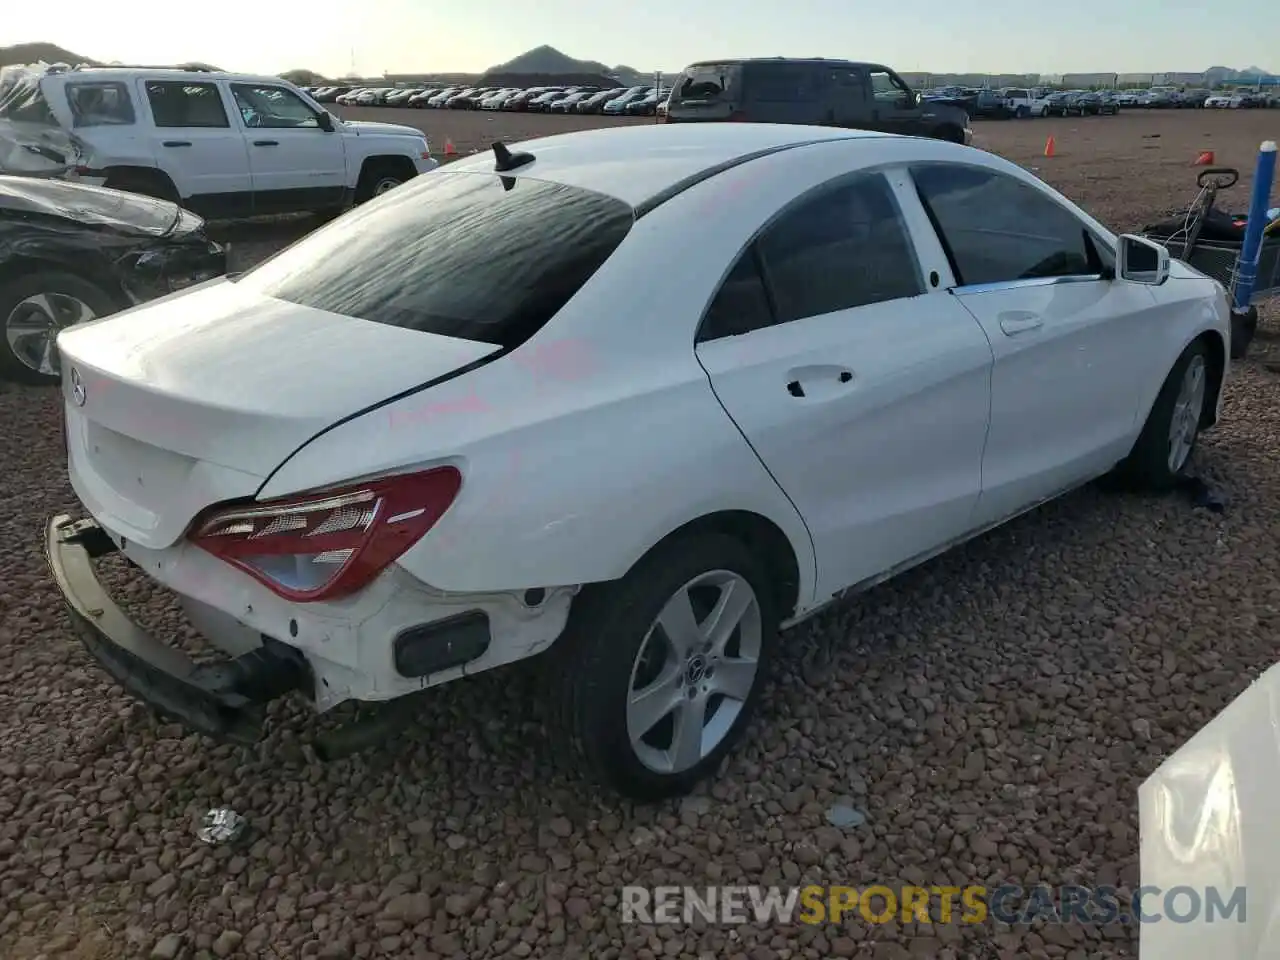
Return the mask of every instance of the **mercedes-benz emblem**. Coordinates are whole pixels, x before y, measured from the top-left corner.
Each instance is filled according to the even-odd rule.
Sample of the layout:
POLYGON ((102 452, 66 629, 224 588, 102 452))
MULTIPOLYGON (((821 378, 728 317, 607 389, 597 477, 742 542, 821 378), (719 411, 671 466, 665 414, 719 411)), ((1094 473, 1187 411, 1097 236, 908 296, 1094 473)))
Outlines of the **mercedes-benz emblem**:
POLYGON ((84 406, 87 398, 87 393, 80 374, 77 368, 72 367, 70 371, 70 380, 72 388, 72 397, 77 406, 84 406))

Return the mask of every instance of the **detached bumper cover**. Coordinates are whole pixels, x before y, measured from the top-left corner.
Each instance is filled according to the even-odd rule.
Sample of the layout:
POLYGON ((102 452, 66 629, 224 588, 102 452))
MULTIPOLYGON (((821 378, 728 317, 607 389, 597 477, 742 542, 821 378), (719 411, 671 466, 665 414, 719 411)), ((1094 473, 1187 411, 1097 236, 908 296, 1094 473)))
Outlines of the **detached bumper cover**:
POLYGON ((115 551, 116 547, 100 526, 91 520, 74 521, 68 515, 56 515, 47 522, 44 545, 52 576, 67 605, 73 625, 82 644, 125 691, 191 729, 216 739, 251 744, 260 738, 264 711, 263 702, 241 691, 245 670, 238 666, 239 661, 216 665, 198 665, 180 650, 149 636, 114 602, 98 580, 91 560, 115 551))

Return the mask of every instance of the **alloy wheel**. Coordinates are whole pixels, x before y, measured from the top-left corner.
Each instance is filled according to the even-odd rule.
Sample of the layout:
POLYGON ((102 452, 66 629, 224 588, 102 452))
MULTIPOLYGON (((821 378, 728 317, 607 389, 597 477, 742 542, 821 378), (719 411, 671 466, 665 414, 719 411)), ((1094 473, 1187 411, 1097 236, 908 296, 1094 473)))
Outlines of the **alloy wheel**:
POLYGON ((687 582, 666 603, 643 640, 632 667, 626 710, 627 732, 636 757, 648 770, 669 776, 689 770, 713 752, 728 735, 757 681, 763 636, 761 606, 752 586, 744 577, 725 569, 705 573, 687 582))
POLYGON ((1171 473, 1176 474, 1184 468, 1196 438, 1204 407, 1206 365, 1203 356, 1198 354, 1193 356, 1184 373, 1170 421, 1168 456, 1168 466, 1171 473))
POLYGON ((5 332, 10 350, 17 359, 31 370, 44 375, 57 376, 59 372, 56 344, 57 333, 71 325, 96 320, 96 313, 85 303, 72 295, 49 292, 33 295, 19 302, 10 312, 5 324, 5 332))

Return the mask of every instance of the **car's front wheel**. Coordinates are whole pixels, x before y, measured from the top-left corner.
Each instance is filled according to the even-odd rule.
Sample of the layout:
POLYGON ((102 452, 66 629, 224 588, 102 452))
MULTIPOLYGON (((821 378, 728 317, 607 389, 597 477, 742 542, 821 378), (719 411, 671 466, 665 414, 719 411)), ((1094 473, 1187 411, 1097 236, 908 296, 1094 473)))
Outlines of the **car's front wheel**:
POLYGON ((3 325, 3 337, 0 341, 0 376, 13 381, 33 385, 51 385, 60 382, 60 362, 55 342, 59 332, 67 327, 111 314, 119 308, 112 297, 93 283, 61 271, 48 270, 26 274, 0 284, 0 321, 3 325))
POLYGON ((1146 489, 1162 491, 1172 488, 1189 461, 1197 440, 1210 394, 1211 358, 1206 344, 1198 339, 1190 344, 1179 357, 1162 386, 1141 433, 1131 452, 1118 468, 1119 475, 1133 484, 1146 489))
POLYGON ((713 533, 679 538, 659 547, 619 581, 588 587, 576 600, 566 632, 553 649, 552 709, 566 755, 582 773, 633 799, 645 801, 683 794, 715 770, 748 724, 768 673, 776 643, 777 619, 769 581, 752 553, 734 537, 713 533))

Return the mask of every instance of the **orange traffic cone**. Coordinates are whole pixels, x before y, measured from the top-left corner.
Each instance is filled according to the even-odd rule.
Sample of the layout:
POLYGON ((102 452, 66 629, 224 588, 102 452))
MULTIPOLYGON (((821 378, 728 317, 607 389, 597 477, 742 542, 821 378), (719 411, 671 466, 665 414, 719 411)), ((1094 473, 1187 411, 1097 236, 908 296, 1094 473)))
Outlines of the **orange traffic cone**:
POLYGON ((1044 152, 1044 157, 1055 157, 1055 139, 1053 136, 1049 136, 1046 141, 1044 152))
POLYGON ((1202 151, 1193 163, 1193 166, 1210 166, 1214 164, 1215 160, 1213 151, 1202 151))
POLYGON ((456 157, 458 153, 457 149, 450 139, 446 139, 444 155, 447 157, 456 157))

